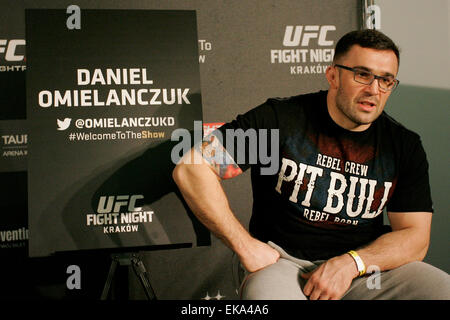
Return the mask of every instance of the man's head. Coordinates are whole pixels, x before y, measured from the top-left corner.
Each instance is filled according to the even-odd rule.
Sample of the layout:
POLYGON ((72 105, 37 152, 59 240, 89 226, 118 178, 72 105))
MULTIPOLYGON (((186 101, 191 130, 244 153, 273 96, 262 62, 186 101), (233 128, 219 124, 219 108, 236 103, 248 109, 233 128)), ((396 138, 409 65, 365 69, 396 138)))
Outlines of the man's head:
POLYGON ((326 76, 330 86, 328 97, 328 108, 330 115, 337 124, 349 130, 356 131, 362 131, 368 128, 373 121, 380 115, 390 94, 397 84, 396 76, 398 72, 399 60, 399 50, 392 40, 377 30, 362 30, 360 31, 353 31, 343 36, 337 43, 333 63, 327 70, 326 76))
POLYGON ((367 29, 365 30, 360 30, 352 31, 344 35, 336 44, 334 56, 333 63, 338 63, 339 59, 347 54, 353 45, 358 45, 364 48, 369 48, 379 50, 389 50, 396 54, 398 66, 400 61, 399 49, 393 41, 383 33, 376 30, 367 29))

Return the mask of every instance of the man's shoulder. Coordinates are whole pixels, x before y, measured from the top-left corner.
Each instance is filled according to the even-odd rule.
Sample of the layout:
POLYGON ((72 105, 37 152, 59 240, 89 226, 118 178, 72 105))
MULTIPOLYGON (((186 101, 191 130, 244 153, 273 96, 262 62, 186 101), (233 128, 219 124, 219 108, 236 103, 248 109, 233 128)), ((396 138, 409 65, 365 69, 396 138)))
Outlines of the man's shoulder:
POLYGON ((380 117, 380 122, 383 133, 388 133, 391 138, 395 141, 402 143, 406 143, 411 142, 415 143, 420 142, 421 138, 420 135, 411 129, 408 128, 403 124, 388 114, 384 110, 380 117))
POLYGON ((416 132, 408 128, 403 124, 384 111, 383 112, 380 118, 382 121, 384 126, 386 126, 404 134, 409 135, 415 136, 419 136, 416 132))
POLYGON ((297 123, 311 114, 308 110, 312 110, 320 104, 326 103, 326 95, 327 91, 320 91, 318 92, 310 93, 287 97, 275 97, 267 99, 266 101, 258 106, 251 109, 243 114, 238 115, 235 120, 239 122, 222 127, 225 129, 229 126, 247 127, 270 128, 280 127, 280 123, 286 124, 293 120, 297 123))

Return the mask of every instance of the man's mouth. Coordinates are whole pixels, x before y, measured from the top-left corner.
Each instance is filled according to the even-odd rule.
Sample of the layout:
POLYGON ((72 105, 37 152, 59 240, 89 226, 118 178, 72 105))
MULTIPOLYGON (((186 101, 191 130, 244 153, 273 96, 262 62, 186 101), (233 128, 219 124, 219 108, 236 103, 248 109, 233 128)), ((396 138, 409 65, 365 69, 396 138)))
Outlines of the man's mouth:
POLYGON ((376 107, 376 103, 373 102, 368 100, 359 100, 358 103, 361 108, 365 110, 371 110, 376 107))

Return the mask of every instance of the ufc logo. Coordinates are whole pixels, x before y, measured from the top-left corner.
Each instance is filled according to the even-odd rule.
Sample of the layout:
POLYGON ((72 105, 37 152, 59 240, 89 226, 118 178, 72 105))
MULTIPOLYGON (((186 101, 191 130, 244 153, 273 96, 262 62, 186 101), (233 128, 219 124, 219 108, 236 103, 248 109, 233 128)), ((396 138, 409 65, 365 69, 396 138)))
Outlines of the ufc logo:
POLYGON ((113 212, 117 213, 121 211, 121 207, 125 207, 130 212, 141 211, 142 207, 136 207, 136 201, 140 199, 144 199, 144 195, 132 195, 131 197, 128 195, 120 195, 118 196, 101 196, 98 204, 97 213, 109 213, 113 212))
POLYGON ((23 61, 24 57, 24 55, 17 55, 16 52, 18 46, 25 46, 25 40, 23 39, 13 39, 8 42, 8 40, 4 39, 0 39, 0 53, 5 53, 5 60, 8 61, 23 61))
POLYGON ((334 42, 333 40, 327 40, 327 33, 330 31, 335 31, 336 27, 332 25, 325 25, 321 26, 315 25, 309 25, 305 26, 286 26, 286 28, 283 41, 283 45, 287 47, 304 46, 308 46, 311 39, 318 39, 317 41, 319 46, 332 46, 334 42))

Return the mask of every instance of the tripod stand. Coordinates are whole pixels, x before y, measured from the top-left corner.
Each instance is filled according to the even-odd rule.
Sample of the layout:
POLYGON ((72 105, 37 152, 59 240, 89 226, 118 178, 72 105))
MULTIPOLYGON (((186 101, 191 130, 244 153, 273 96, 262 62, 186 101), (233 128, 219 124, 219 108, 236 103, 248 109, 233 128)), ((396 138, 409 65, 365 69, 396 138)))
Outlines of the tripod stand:
POLYGON ((112 254, 111 257, 112 261, 106 282, 101 296, 101 300, 106 300, 110 291, 112 282, 117 272, 118 265, 123 266, 127 266, 127 272, 130 266, 132 266, 135 274, 139 279, 148 300, 155 300, 157 299, 148 277, 147 274, 146 268, 138 254, 134 253, 119 253, 117 254, 112 254))

